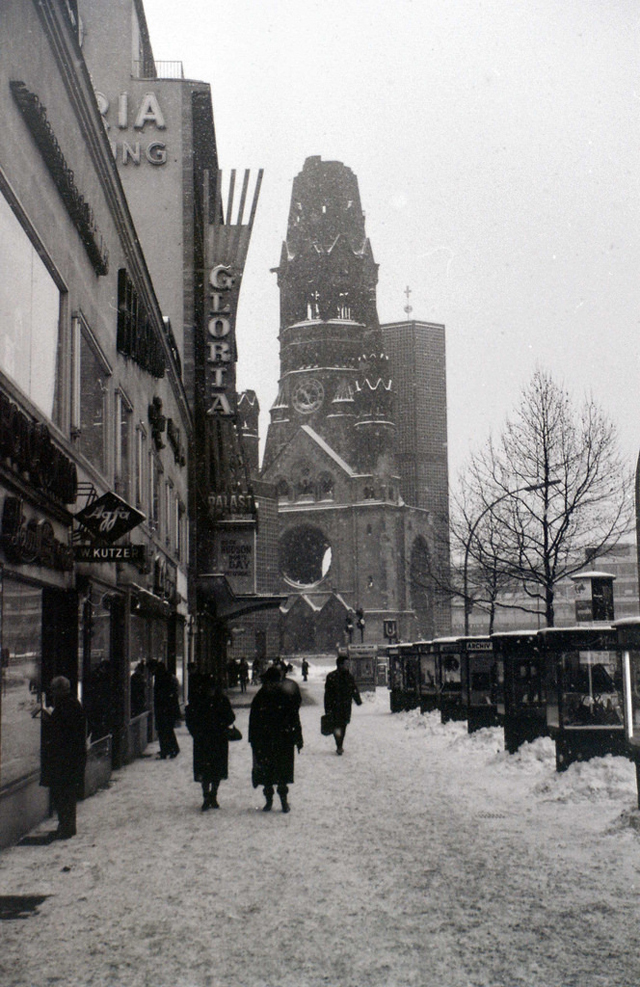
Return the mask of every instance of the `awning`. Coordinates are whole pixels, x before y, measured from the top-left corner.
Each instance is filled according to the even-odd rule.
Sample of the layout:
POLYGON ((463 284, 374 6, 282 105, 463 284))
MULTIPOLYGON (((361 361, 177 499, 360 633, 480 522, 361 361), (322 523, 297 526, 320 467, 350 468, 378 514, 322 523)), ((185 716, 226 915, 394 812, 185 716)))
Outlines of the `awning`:
POLYGON ((225 575, 221 574, 202 574, 197 579, 196 585, 198 610, 207 607, 217 619, 224 620, 233 619, 251 613, 263 610, 279 608, 286 600, 287 596, 280 596, 261 594, 236 595, 232 589, 225 575))

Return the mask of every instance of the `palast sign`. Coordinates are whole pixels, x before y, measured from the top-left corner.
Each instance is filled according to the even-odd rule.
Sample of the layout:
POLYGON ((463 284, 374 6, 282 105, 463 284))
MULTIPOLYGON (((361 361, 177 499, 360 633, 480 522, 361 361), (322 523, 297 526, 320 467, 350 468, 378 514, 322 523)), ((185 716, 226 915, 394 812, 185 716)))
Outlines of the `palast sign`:
POLYGON ((111 543, 137 526, 145 520, 145 516, 112 492, 107 492, 101 497, 91 503, 76 515, 75 519, 101 541, 111 543))

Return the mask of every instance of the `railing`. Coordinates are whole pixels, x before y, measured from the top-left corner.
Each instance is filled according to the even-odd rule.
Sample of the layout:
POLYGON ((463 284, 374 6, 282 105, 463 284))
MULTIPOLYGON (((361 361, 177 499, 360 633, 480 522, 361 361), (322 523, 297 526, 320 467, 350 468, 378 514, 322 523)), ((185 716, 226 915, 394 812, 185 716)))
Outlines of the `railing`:
POLYGON ((134 61, 133 68, 134 78, 141 79, 161 78, 166 79, 184 79, 183 61, 145 61, 134 61))

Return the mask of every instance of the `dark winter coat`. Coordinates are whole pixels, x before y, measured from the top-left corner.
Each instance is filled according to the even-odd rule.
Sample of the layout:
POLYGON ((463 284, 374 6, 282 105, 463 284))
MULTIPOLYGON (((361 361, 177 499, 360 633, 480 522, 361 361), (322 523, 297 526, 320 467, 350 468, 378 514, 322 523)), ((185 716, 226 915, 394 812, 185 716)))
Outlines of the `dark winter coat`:
POLYGON ((351 716, 352 701, 355 701, 356 705, 360 705, 362 701, 354 677, 346 668, 338 668, 327 675, 325 683, 324 705, 326 714, 331 716, 334 727, 344 727, 350 722, 351 716))
POLYGON ((176 677, 169 672, 164 665, 159 664, 155 669, 154 684, 154 710, 156 722, 159 728, 173 729, 176 724, 181 718, 179 699, 179 685, 176 677))
POLYGON ((193 739, 193 762, 194 780, 198 782, 213 782, 228 779, 228 727, 236 719, 228 698, 221 691, 213 694, 199 697, 185 708, 185 723, 193 739))
POLYGON ((82 797, 84 792, 84 777, 87 755, 86 747, 87 721, 81 704, 76 697, 69 694, 58 699, 51 715, 43 713, 42 732, 42 740, 41 785, 52 788, 73 788, 77 797, 82 797))
POLYGON ((288 784, 294 782, 294 748, 302 746, 303 741, 299 710, 301 702, 300 691, 296 684, 290 680, 278 681, 267 680, 253 699, 249 720, 249 738, 253 751, 253 764, 252 779, 253 787, 288 784))

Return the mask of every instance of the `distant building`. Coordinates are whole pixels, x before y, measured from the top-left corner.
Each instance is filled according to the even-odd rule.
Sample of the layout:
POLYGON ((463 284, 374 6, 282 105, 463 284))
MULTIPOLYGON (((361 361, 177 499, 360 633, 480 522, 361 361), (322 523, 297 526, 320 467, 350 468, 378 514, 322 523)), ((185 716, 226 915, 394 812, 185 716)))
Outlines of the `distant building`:
MULTIPOLYGON (((364 641, 384 644, 383 621, 394 621, 398 637, 406 639, 449 631, 448 605, 437 597, 432 571, 440 558, 449 559, 436 538, 435 512, 446 514, 446 407, 444 403, 444 329, 421 323, 380 327, 376 306, 377 265, 366 232, 356 175, 342 163, 311 156, 294 182, 286 237, 277 271, 280 294, 280 381, 266 440, 262 477, 276 488, 280 529, 278 553, 280 591, 290 595, 281 610, 280 647, 286 653, 332 651, 347 640, 347 616, 364 611, 364 641), (415 394, 430 385, 428 368, 421 351, 431 333, 439 338, 433 346, 437 385, 432 395, 415 394), (437 491, 426 495, 421 486, 438 475, 437 491), (432 420, 438 423, 424 439, 417 432, 432 420), (413 402, 416 414, 405 415, 407 402, 413 402), (393 390, 396 371, 401 384, 398 394, 393 390), (427 410, 430 399, 441 406, 427 410)), ((353 643, 361 639, 354 625, 353 643)))
MULTIPOLYGON (((403 498, 407 504, 428 510, 433 522, 435 538, 436 568, 441 575, 449 569, 449 494, 445 325, 415 320, 382 324, 384 348, 389 358, 392 381, 394 420, 397 432, 395 455, 403 498)), ((447 625, 450 618, 450 603, 436 589, 434 599, 436 609, 440 612, 436 622, 438 626, 447 625)))
MULTIPOLYGON (((584 570, 603 570, 615 577, 613 585, 615 619, 640 615, 639 589, 635 542, 621 542, 609 553, 594 556, 587 551, 584 564, 584 570)), ((545 627, 546 623, 542 604, 539 614, 526 612, 516 607, 518 603, 524 604, 528 603, 518 586, 509 591, 502 591, 499 598, 503 605, 496 608, 494 630, 499 631, 545 627)), ((576 592, 574 582, 571 578, 565 578, 556 585, 554 602, 556 626, 571 626, 576 624, 576 592)), ((477 605, 470 614, 470 633, 475 634, 487 633, 489 620, 488 615, 477 605)), ((452 600, 452 614, 453 634, 464 634, 464 609, 460 598, 452 600)))

